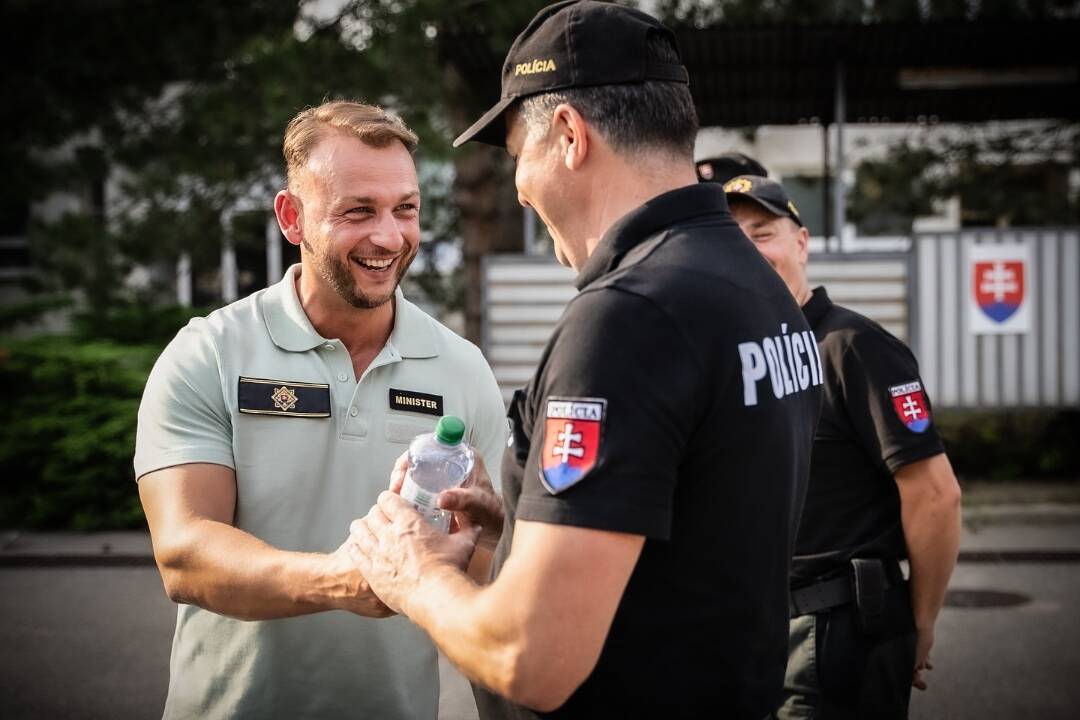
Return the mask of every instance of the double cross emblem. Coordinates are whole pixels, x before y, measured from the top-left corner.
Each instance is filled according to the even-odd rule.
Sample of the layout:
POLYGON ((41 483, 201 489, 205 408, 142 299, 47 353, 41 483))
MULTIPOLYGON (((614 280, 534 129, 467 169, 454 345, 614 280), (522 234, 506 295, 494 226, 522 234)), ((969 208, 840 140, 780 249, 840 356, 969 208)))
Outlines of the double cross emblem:
POLYGON ((580 443, 583 436, 580 432, 577 433, 573 432, 573 422, 566 422, 562 431, 558 433, 557 438, 560 444, 552 448, 552 454, 561 457, 563 463, 567 463, 571 456, 579 458, 583 457, 585 452, 585 448, 580 446, 575 447, 573 443, 580 443))

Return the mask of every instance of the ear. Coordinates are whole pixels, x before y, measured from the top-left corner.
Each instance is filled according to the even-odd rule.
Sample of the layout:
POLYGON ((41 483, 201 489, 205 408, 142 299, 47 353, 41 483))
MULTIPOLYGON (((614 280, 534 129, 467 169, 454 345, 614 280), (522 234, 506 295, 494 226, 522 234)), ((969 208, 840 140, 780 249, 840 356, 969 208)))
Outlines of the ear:
POLYGON ((804 226, 798 227, 797 242, 799 250, 799 262, 804 268, 808 261, 809 245, 809 241, 810 237, 808 229, 804 226))
POLYGON ((552 118, 551 129, 557 136, 557 146, 561 154, 563 163, 568 170, 578 170, 585 162, 589 149, 589 141, 588 126, 581 114, 571 105, 564 103, 559 105, 554 109, 552 118))
POLYGON ((303 242, 302 221, 302 205, 299 199, 287 189, 281 191, 276 195, 274 203, 274 211, 282 233, 291 244, 299 245, 303 242))

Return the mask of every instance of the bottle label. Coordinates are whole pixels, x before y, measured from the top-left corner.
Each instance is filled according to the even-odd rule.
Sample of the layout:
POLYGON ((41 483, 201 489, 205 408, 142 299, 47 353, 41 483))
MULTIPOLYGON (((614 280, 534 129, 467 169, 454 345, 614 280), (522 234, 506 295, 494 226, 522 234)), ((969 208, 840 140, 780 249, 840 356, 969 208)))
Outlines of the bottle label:
POLYGON ((445 533, 449 531, 451 512, 446 510, 439 509, 436 505, 437 494, 422 489, 412 480, 411 476, 407 473, 400 492, 401 497, 412 504, 415 509, 433 526, 440 531, 445 533))
POLYGON ((436 508, 436 495, 423 489, 412 480, 411 474, 407 473, 404 480, 400 493, 402 498, 412 503, 422 512, 432 510, 436 508))

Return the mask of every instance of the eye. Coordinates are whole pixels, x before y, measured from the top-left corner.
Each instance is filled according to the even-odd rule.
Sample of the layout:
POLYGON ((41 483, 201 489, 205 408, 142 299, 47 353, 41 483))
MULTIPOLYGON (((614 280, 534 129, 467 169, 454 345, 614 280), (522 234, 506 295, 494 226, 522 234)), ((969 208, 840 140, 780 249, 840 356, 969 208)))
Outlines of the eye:
POLYGON ((346 214, 350 215, 365 214, 372 214, 375 212, 372 208, 365 206, 361 206, 353 208, 346 211, 346 214))

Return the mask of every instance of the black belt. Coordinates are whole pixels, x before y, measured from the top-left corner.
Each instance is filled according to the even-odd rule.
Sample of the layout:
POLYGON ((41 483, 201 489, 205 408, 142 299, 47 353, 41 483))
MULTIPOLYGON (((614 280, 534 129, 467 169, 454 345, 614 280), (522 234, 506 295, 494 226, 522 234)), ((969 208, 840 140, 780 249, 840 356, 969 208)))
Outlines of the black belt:
MULTIPOLYGON (((853 585, 853 577, 849 572, 839 576, 791 591, 789 595, 789 617, 792 618, 824 611, 850 603, 855 599, 855 591, 853 585)), ((903 582, 903 575, 896 560, 884 561, 886 578, 885 589, 892 587, 903 582)))

